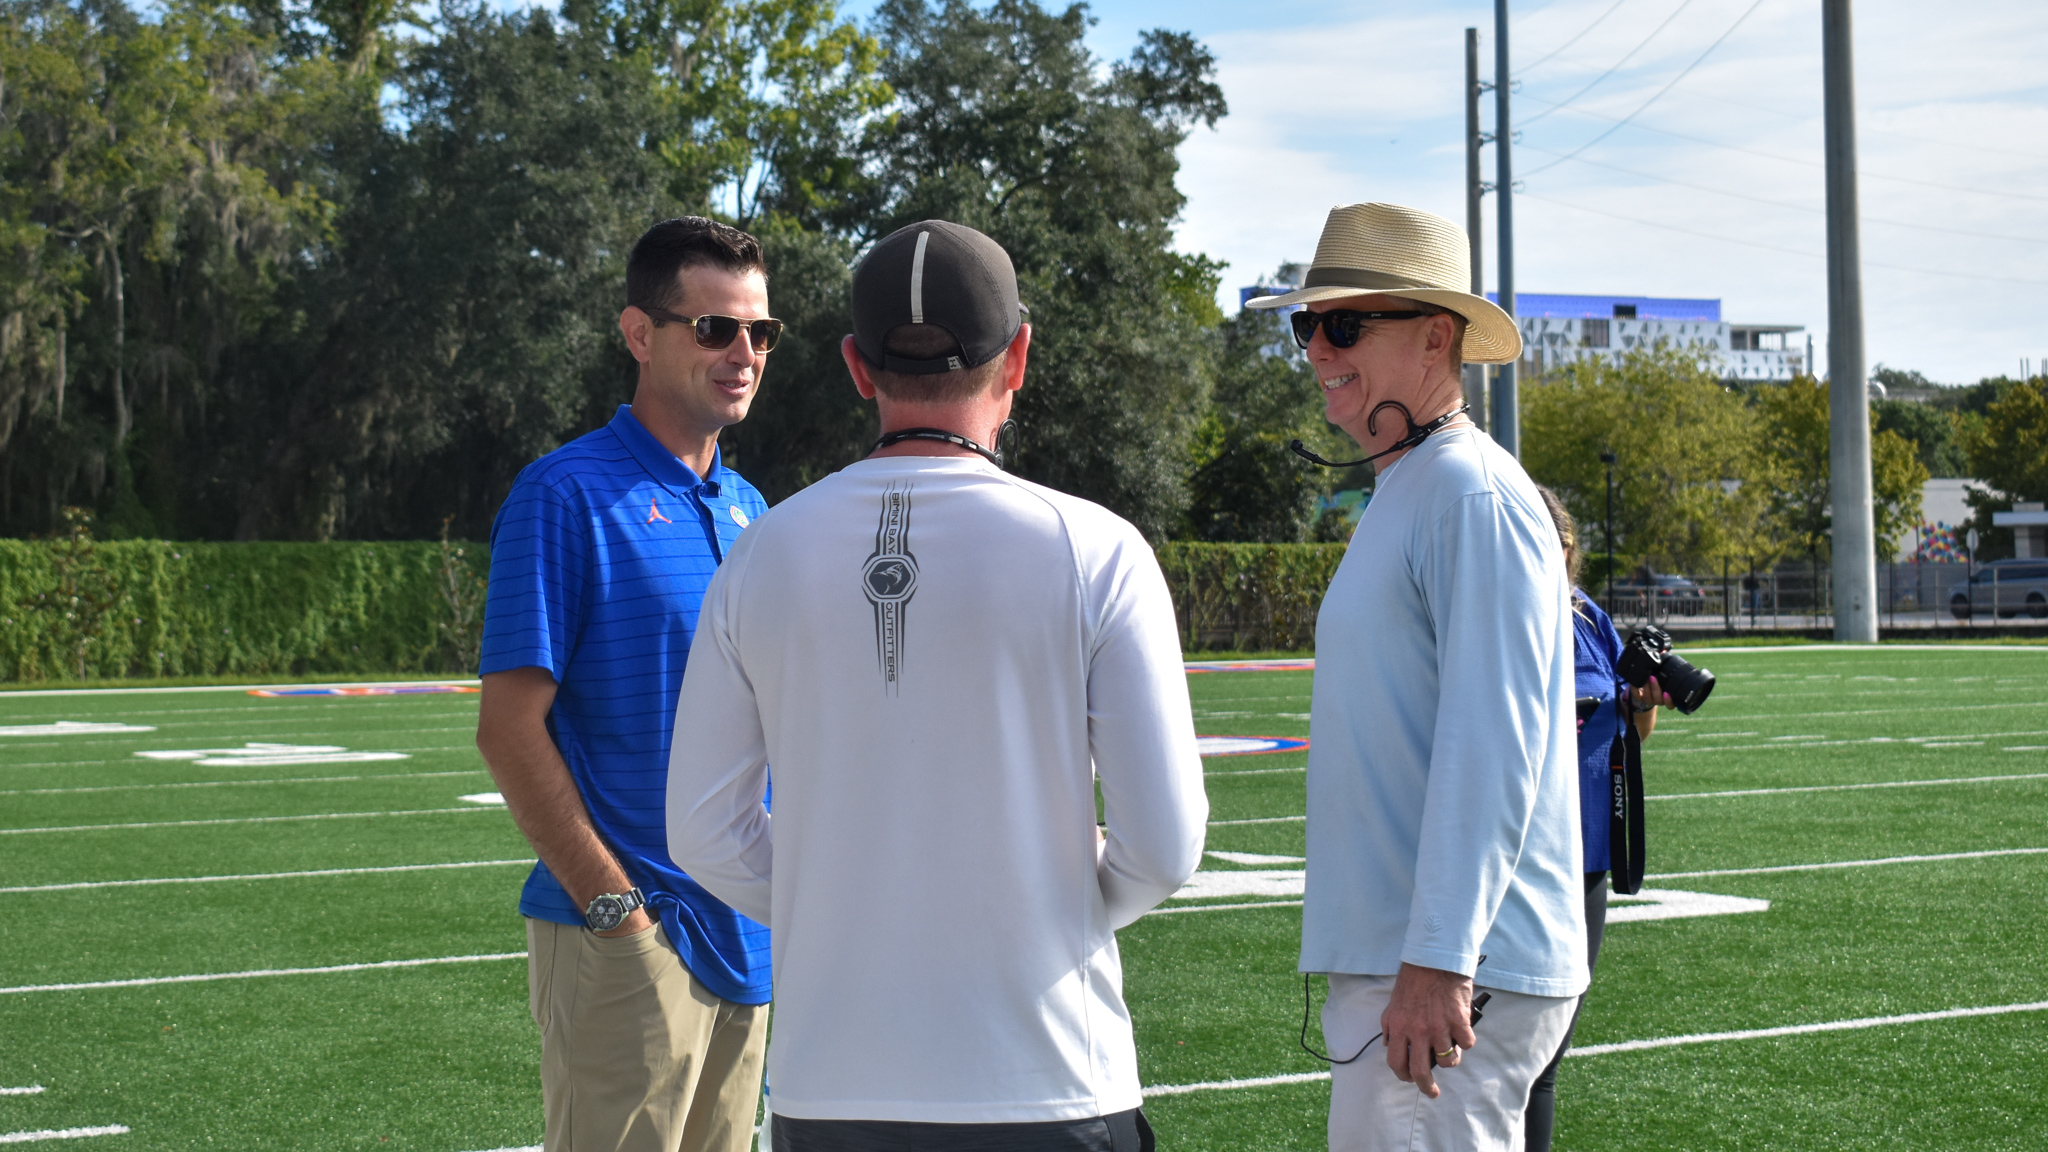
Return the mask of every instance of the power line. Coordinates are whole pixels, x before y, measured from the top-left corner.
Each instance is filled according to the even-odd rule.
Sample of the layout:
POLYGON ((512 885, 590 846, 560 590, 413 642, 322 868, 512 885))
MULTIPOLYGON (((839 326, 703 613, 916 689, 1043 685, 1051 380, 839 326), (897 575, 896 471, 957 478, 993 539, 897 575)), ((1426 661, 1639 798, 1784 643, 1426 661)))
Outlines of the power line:
MULTIPOLYGON (((1760 150, 1646 124, 1632 124, 1638 129, 1727 150, 1809 168, 1824 169, 1824 163, 1760 150)), ((1956 186, 1875 172, 1865 168, 1859 168, 1860 177, 1914 185, 1946 191, 1994 196, 2048 203, 2048 196, 2044 196, 1975 187, 1956 186)), ((1609 121, 1619 127, 1630 122, 1628 117, 1622 119, 1580 108, 1568 109, 1573 114, 1609 121)), ((1560 159, 1578 157, 1576 152, 1560 155, 1560 159)))
MULTIPOLYGON (((1630 223, 1679 233, 1724 243, 1734 244, 1813 259, 1826 260, 1825 254, 1711 233, 1657 221, 1640 219, 1523 191, 1518 195, 1577 211, 1630 223)), ((1917 274, 2047 287, 2048 281, 2031 280, 1974 273, 1953 272, 1896 265, 1864 260, 1864 266, 1917 274)))
POLYGON ((1527 174, 1533 176, 1596 145, 1622 128, 1681 81, 1727 39, 1766 0, 1754 0, 1750 7, 1718 38, 1670 81, 1628 115, 1601 134, 1565 156, 1527 174))
POLYGON ((1611 76, 1639 52, 1694 1, 1682 0, 1679 6, 1647 36, 1613 65, 1593 81, 1571 96, 1524 122, 1524 127, 1535 122, 1572 103, 1611 76))
MULTIPOLYGON (((1923 143, 1982 152, 1988 154, 2048 162, 2048 154, 2028 152, 2007 148, 1998 148, 1927 137, 1859 124, 1859 134, 1880 134, 1923 143)), ((1811 123, 1821 117, 1813 115, 1802 116, 1787 112, 1782 109, 1764 107, 1708 93, 1697 93, 1695 97, 1751 111, 1778 116, 1799 124, 1811 123)))
POLYGON ((1615 0, 1615 3, 1579 32, 1558 47, 1532 63, 1521 67, 1515 71, 1515 77, 1522 77, 1571 47, 1603 22, 1627 0, 1615 0))
MULTIPOLYGON (((1813 214, 1824 214, 1824 209, 1789 203, 1686 181, 1580 157, 1567 157, 1555 151, 1524 144, 1521 148, 1573 160, 1577 163, 1589 165, 1674 186, 1689 188, 1779 208, 1813 214)), ((2048 244, 2048 238, 2039 238, 1988 233, 1864 215, 1861 219, 1867 222, 1947 234, 2009 242, 2048 244)))

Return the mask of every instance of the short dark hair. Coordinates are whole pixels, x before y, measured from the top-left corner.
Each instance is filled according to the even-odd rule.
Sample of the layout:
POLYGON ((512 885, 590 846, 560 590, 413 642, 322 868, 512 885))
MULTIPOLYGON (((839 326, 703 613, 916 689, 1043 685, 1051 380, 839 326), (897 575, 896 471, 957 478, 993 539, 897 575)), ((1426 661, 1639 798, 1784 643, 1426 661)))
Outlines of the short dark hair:
POLYGON ((676 278, 682 269, 695 266, 712 266, 737 274, 756 270, 766 277, 766 267, 759 241, 748 232, 704 217, 688 216, 664 220, 648 229, 635 243, 627 264, 627 306, 673 309, 681 292, 676 278))
MULTIPOLYGON (((913 374, 890 371, 869 365, 870 377, 879 392, 893 400, 923 403, 945 403, 962 401, 988 390, 1002 374, 1007 363, 1006 348, 984 363, 939 373, 913 374)), ((912 360, 930 360, 960 353, 960 343, 944 328, 929 324, 902 324, 890 330, 883 341, 886 355, 912 360)))

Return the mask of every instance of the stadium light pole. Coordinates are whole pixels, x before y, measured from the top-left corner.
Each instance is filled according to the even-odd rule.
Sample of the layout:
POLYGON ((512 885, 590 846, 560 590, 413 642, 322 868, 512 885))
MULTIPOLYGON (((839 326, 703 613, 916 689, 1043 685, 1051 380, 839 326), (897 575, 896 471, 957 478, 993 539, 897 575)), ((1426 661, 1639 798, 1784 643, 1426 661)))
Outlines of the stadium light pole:
MULTIPOLYGON (((1480 126, 1480 97, 1486 86, 1479 77, 1479 31, 1475 26, 1465 29, 1466 195, 1466 223, 1470 248, 1470 292, 1483 297, 1482 197, 1489 186, 1482 183, 1480 149, 1489 138, 1482 134, 1480 126)), ((1482 431, 1488 430, 1486 365, 1468 363, 1464 366, 1466 399, 1475 422, 1482 431)))
MULTIPOLYGON (((1516 310, 1514 294, 1510 88, 1508 0, 1495 0, 1496 31, 1494 89, 1496 109, 1494 139, 1496 167, 1495 188, 1497 215, 1498 304, 1512 319, 1516 310)), ((1509 453, 1519 457, 1519 422, 1516 362, 1508 362, 1498 367, 1493 388, 1492 435, 1509 453)))
POLYGON ((1829 310, 1831 535, 1834 636, 1837 642, 1875 643, 1878 638, 1871 453, 1860 270, 1852 40, 1850 0, 1822 0, 1829 310))

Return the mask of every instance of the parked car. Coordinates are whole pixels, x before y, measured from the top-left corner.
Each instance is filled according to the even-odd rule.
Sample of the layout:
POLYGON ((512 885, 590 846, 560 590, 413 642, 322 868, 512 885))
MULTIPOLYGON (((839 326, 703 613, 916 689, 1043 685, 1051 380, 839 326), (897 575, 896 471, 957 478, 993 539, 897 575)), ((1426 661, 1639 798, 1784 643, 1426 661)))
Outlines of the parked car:
POLYGON ((1697 583, 1686 577, 1675 575, 1650 574, 1647 585, 1640 573, 1614 583, 1612 600, 1615 606, 1625 611, 1632 607, 1640 611, 1647 611, 1649 597, 1654 595, 1657 615, 1699 615, 1705 609, 1705 594, 1697 583))
POLYGON ((2036 619, 2048 617, 2048 559, 2000 559, 1983 565, 1968 580, 1956 583, 1948 590, 1951 613, 1958 619, 1968 619, 1975 613, 2011 618, 2023 612, 2036 619))

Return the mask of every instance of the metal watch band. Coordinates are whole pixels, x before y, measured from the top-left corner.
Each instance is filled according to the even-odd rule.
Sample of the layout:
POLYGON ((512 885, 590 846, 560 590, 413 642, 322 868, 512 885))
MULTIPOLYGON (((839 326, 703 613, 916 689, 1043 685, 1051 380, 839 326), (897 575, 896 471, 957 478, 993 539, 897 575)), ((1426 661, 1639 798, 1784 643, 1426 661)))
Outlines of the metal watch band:
POLYGON ((605 893, 593 898, 585 910, 584 919, 586 927, 593 931, 609 931, 619 926, 634 911, 647 906, 643 892, 636 886, 623 893, 605 893))

